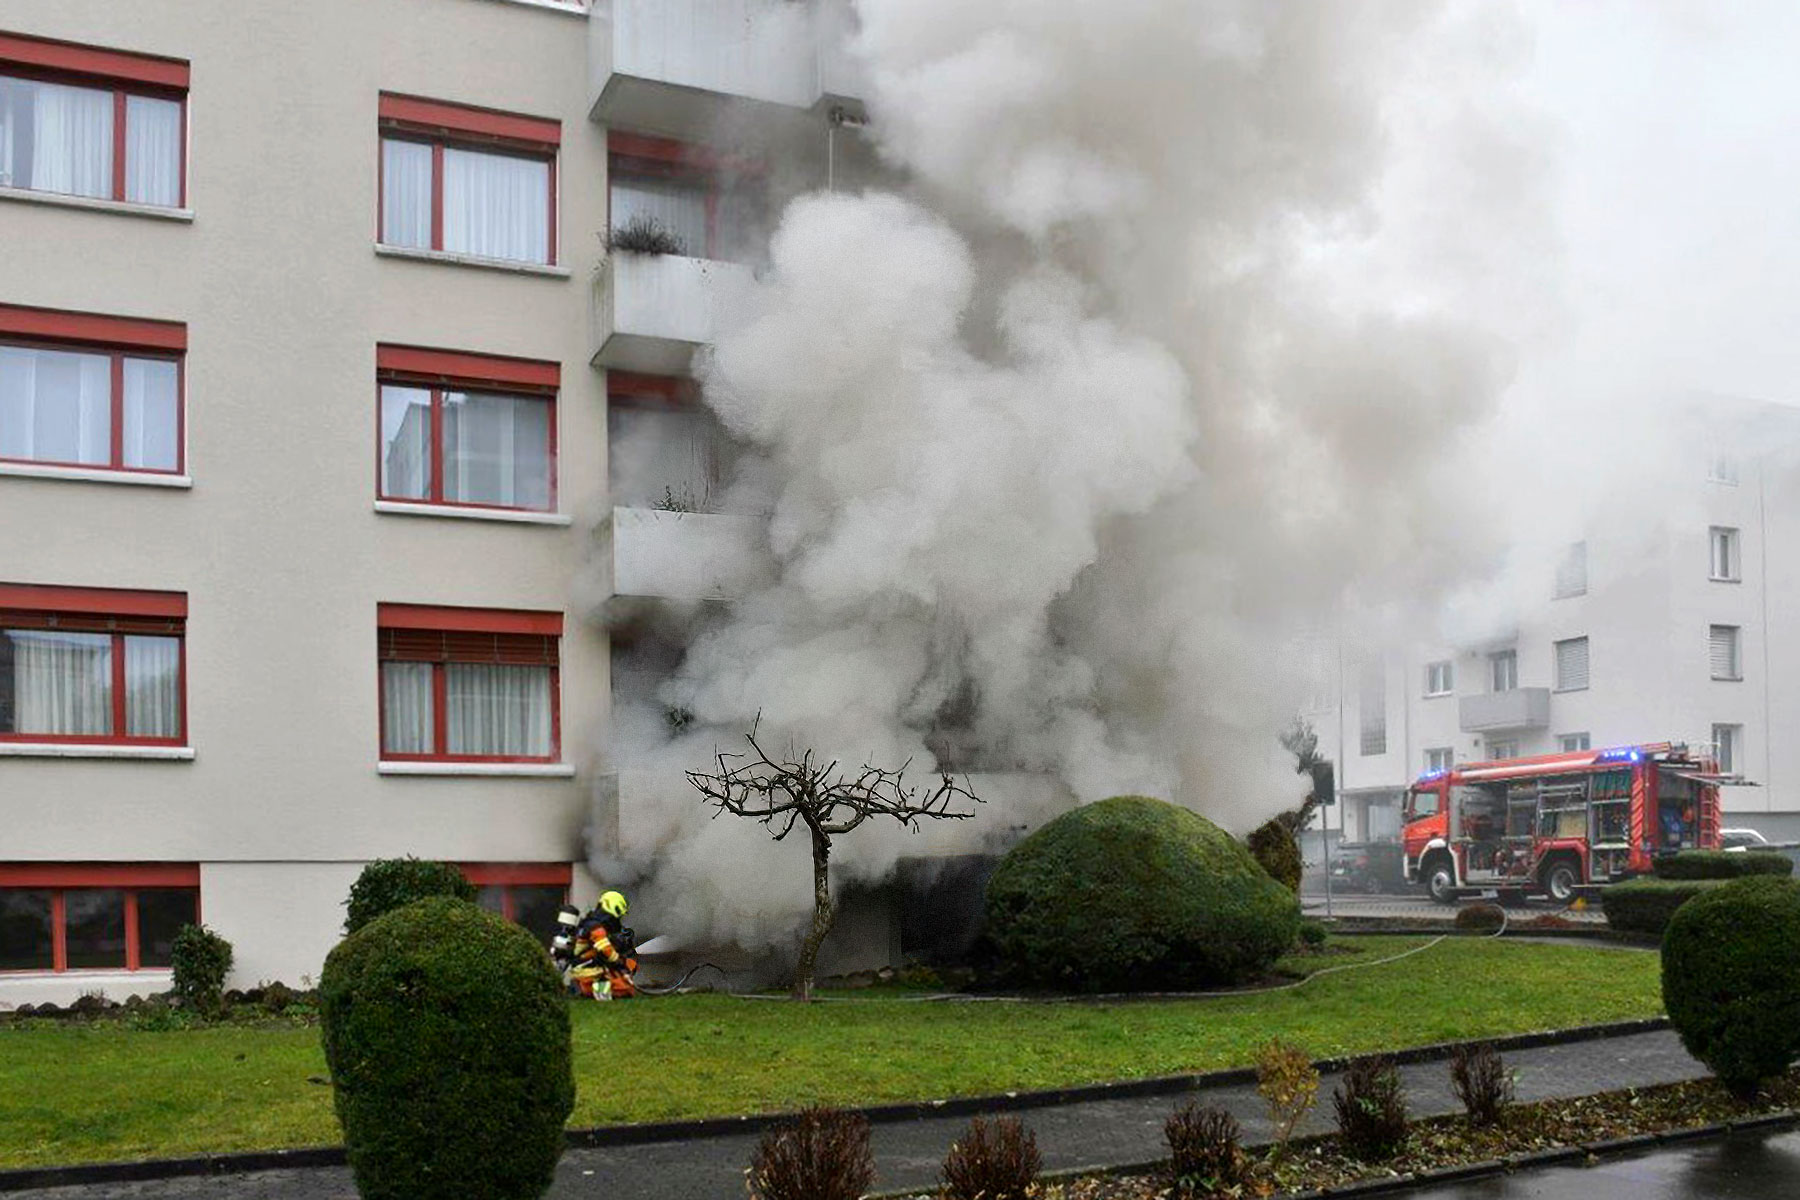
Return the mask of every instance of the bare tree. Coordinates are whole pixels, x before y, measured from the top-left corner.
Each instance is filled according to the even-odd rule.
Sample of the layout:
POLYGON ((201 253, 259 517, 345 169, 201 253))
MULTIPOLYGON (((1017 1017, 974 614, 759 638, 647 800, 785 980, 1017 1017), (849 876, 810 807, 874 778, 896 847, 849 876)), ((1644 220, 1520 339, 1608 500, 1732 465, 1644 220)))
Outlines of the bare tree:
POLYGON ((850 832, 871 818, 890 818, 916 830, 920 818, 967 819, 973 812, 951 809, 958 796, 978 804, 980 799, 946 773, 935 788, 927 792, 905 786, 902 778, 910 762, 890 771, 867 764, 855 772, 840 771, 837 759, 821 765, 810 748, 795 758, 792 746, 784 759, 771 758, 763 749, 754 726, 746 736, 750 751, 732 754, 716 752, 716 770, 687 772, 690 782, 718 811, 759 820, 771 829, 777 842, 803 824, 811 837, 814 893, 812 924, 802 944, 792 997, 809 1000, 818 951, 836 916, 827 874, 833 838, 850 832))

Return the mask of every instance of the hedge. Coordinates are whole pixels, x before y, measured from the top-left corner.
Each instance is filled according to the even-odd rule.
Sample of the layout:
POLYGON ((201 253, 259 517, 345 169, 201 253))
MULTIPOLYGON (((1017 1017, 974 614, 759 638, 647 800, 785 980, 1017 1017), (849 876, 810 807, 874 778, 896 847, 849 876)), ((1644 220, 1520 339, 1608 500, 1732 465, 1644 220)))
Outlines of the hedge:
POLYGON ((446 896, 467 901, 475 900, 478 891, 453 864, 410 857, 379 860, 368 863, 354 882, 345 903, 347 912, 344 928, 346 935, 354 933, 382 915, 429 896, 446 896))
POLYGON ((1653 860, 1653 871, 1658 878, 1671 880, 1730 879, 1761 875, 1790 876, 1794 870, 1794 861, 1783 854, 1772 851, 1740 851, 1736 852, 1695 850, 1681 852, 1653 860))
POLYGON ((1062 814, 1014 848, 995 870, 986 887, 987 935, 1008 982, 1086 992, 1192 988, 1234 983, 1264 969, 1296 943, 1300 918, 1296 896, 1265 873, 1243 844, 1191 810, 1146 797, 1115 797, 1062 814))
POLYGON ((1675 911, 1688 900, 1720 886, 1727 881, 1715 879, 1673 880, 1642 878, 1607 886, 1600 891, 1602 904, 1609 926, 1622 931, 1661 936, 1675 911))
POLYGON ((1247 839, 1247 846, 1257 861, 1271 877, 1293 892, 1299 892, 1303 870, 1303 861, 1295 835, 1279 818, 1274 818, 1251 832, 1247 839))
POLYGON ((564 1144, 563 1127, 574 1105, 570 1016, 561 980, 532 934, 504 919, 454 897, 429 897, 378 918, 337 945, 325 961, 320 990, 325 1052, 355 1184, 364 1200, 529 1200, 547 1191, 564 1144))

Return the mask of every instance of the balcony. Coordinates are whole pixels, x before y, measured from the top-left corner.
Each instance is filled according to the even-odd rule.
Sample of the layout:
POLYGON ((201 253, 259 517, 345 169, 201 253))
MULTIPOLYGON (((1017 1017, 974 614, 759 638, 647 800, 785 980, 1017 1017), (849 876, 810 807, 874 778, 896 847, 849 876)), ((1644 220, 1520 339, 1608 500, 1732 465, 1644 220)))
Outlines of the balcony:
POLYGON ((591 118, 600 123, 687 139, 709 140, 719 134, 728 116, 798 121, 832 106, 854 106, 849 58, 840 51, 849 17, 842 0, 612 0, 609 13, 597 5, 590 22, 591 118))
POLYGON ((762 548, 761 519, 749 516, 615 507, 607 531, 611 558, 613 595, 684 600, 724 600, 736 598, 768 582, 772 568, 762 548))
POLYGON ((1462 696, 1459 701, 1460 728, 1463 732, 1479 733, 1548 728, 1549 721, 1550 693, 1549 688, 1516 688, 1508 691, 1462 696))
POLYGON ((597 366, 657 374, 687 374, 696 348, 712 340, 722 312, 728 311, 754 284, 751 268, 734 263, 672 255, 613 253, 605 261, 595 289, 598 350, 592 362, 597 366))

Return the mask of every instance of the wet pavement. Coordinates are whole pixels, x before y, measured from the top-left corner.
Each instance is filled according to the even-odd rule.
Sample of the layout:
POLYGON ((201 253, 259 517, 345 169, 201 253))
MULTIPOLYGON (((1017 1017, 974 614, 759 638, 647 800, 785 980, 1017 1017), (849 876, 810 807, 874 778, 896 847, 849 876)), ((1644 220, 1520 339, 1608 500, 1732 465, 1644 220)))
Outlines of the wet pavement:
POLYGON ((1415 1200, 1558 1200, 1575 1197, 1585 1200, 1787 1200, 1800 1194, 1800 1131, 1766 1135, 1740 1131, 1720 1138, 1615 1158, 1602 1158, 1589 1165, 1554 1166, 1404 1193, 1415 1200))
MULTIPOLYGON (((1452 922, 1456 916, 1461 904, 1437 904, 1424 895, 1333 893, 1330 906, 1332 916, 1342 918, 1366 918, 1405 919, 1421 922, 1452 922)), ((1604 925, 1605 920, 1599 904, 1596 900, 1584 908, 1564 910, 1542 901, 1507 910, 1514 920, 1527 920, 1552 913, 1565 920, 1577 923, 1604 925)), ((1307 887, 1301 894, 1303 909, 1308 917, 1326 917, 1326 898, 1322 892, 1307 887)), ((1460 903, 1492 903, 1492 901, 1473 898, 1460 903)))
MULTIPOLYGON (((758 1138, 747 1133, 625 1147, 569 1150, 563 1157, 550 1196, 555 1200, 631 1197, 646 1200, 714 1200, 745 1195, 743 1173, 758 1138)), ((1047 1169, 1145 1162, 1164 1156, 1162 1125, 1170 1111, 1190 1097, 1225 1107, 1240 1120, 1247 1141, 1264 1141, 1271 1135, 1265 1110, 1252 1085, 1208 1088, 1194 1093, 1087 1102, 1032 1109, 1018 1115, 1035 1130, 1047 1169)), ((1507 1053, 1520 1101, 1562 1097, 1701 1077, 1706 1071, 1686 1054, 1673 1032, 1665 1030, 1507 1053)), ((323 1168, 6 1192, 8 1200, 356 1200, 347 1168, 323 1168)), ((934 1186, 945 1149, 967 1128, 968 1118, 959 1116, 876 1124, 872 1134, 880 1190, 934 1186)), ((1401 1067, 1412 1114, 1421 1117, 1461 1110, 1450 1090, 1446 1062, 1436 1061, 1401 1067)), ((1337 1080, 1329 1075, 1322 1082, 1319 1102, 1299 1132, 1322 1133, 1330 1128, 1330 1094, 1337 1080)), ((1586 1200, 1603 1200, 1600 1193, 1583 1192, 1443 1192, 1445 1196, 1581 1195, 1586 1200)), ((1800 1195, 1799 1185, 1777 1193, 1722 1192, 1718 1195, 1800 1195)), ((1633 1196, 1633 1200, 1652 1200, 1652 1196, 1710 1194, 1672 1192, 1633 1196)))

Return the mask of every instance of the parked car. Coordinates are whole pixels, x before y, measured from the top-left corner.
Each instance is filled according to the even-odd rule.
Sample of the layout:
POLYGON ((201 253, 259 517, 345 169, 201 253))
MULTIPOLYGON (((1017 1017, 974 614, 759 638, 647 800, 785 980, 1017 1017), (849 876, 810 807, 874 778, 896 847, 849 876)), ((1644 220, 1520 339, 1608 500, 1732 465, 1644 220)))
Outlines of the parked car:
POLYGON ((1402 848, 1398 842, 1374 842, 1370 843, 1344 843, 1335 848, 1331 866, 1332 886, 1336 889, 1374 894, 1406 891, 1406 886, 1402 873, 1402 848))
POLYGON ((1758 831, 1746 828, 1729 828, 1721 830, 1721 848, 1725 850, 1743 850, 1769 845, 1768 840, 1758 831))

